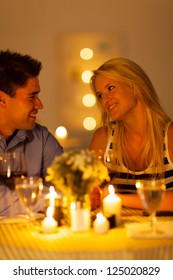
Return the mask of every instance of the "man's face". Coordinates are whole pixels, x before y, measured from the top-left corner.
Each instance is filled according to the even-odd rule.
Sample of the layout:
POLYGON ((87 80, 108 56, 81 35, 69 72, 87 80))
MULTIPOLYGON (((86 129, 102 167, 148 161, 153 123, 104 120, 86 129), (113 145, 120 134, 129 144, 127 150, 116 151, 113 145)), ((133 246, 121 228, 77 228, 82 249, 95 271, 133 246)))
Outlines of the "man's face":
POLYGON ((38 77, 35 78, 30 78, 25 86, 23 87, 18 88, 14 97, 12 98, 8 96, 7 101, 7 105, 5 114, 6 120, 7 118, 6 123, 9 129, 13 132, 17 129, 19 129, 30 130, 34 128, 36 120, 36 114, 39 112, 37 111, 43 108, 43 107, 42 103, 38 96, 40 89, 38 77))

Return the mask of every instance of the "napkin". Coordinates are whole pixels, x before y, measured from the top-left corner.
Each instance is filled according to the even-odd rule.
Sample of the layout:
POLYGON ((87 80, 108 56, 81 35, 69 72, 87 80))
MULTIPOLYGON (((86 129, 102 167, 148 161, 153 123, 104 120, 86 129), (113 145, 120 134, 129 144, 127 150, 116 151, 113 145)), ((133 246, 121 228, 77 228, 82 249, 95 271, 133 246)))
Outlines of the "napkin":
POLYGON ((150 232, 149 233, 150 227, 150 226, 149 222, 144 222, 138 223, 140 222, 134 223, 126 223, 125 226, 127 234, 127 236, 137 238, 142 238, 144 239, 149 238, 147 239, 156 238, 156 239, 160 238, 164 239, 165 238, 173 238, 173 221, 158 221, 157 224, 157 232, 154 234, 150 232))

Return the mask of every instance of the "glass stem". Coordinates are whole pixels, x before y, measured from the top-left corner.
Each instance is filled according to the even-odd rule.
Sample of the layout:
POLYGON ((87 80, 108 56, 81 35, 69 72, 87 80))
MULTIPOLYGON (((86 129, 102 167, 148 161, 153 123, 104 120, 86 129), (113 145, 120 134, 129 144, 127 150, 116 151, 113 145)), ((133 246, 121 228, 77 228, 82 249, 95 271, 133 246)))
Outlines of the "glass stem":
POLYGON ((156 234, 157 230, 157 223, 156 212, 153 212, 151 215, 151 229, 153 234, 156 234))
POLYGON ((10 210, 10 217, 13 217, 14 215, 14 204, 13 191, 10 190, 10 207, 11 205, 10 210))
POLYGON ((29 220, 32 221, 33 219, 33 214, 31 210, 27 207, 26 209, 27 215, 29 220))

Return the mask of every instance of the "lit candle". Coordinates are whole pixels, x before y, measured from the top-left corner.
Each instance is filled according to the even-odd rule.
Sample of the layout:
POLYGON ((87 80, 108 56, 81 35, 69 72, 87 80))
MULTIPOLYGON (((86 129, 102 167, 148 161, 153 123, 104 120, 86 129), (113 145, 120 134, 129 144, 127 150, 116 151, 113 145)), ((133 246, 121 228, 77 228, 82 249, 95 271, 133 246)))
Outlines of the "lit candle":
POLYGON ((53 214, 54 210, 53 206, 49 206, 47 209, 46 216, 42 222, 42 231, 45 233, 52 233, 56 231, 57 225, 58 225, 56 221, 53 217, 53 214))
POLYGON ((107 219, 106 219, 102 213, 97 213, 95 221, 93 223, 94 232, 99 234, 103 234, 107 232, 109 229, 109 223, 107 219))
POLYGON ((53 206, 54 210, 53 216, 58 223, 58 227, 59 226, 61 225, 62 215, 62 200, 60 195, 58 195, 53 186, 50 186, 49 191, 49 192, 45 197, 45 211, 48 207, 49 206, 53 206))
POLYGON ((109 185, 108 190, 109 190, 109 194, 103 199, 103 211, 106 217, 111 217, 109 216, 115 215, 116 217, 116 225, 119 225, 121 222, 121 199, 116 195, 114 191, 114 187, 111 185, 109 185))

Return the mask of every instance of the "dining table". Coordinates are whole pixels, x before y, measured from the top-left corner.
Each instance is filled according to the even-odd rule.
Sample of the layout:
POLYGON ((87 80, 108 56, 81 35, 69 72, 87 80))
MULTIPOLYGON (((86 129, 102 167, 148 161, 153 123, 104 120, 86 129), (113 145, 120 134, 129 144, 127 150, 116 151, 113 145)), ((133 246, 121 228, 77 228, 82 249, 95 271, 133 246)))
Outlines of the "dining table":
POLYGON ((169 230, 168 234, 162 234, 154 236, 143 234, 135 234, 135 230, 138 226, 147 225, 149 226, 149 217, 145 216, 141 210, 135 209, 123 208, 121 215, 121 222, 118 226, 110 228, 107 233, 100 234, 96 233, 92 226, 88 231, 82 232, 73 232, 70 227, 66 225, 58 226, 56 231, 52 233, 43 233, 38 223, 32 223, 22 219, 12 219, 10 220, 0 219, 0 260, 173 260, 173 216, 158 216, 158 223, 161 223, 163 228, 169 225, 169 230))

